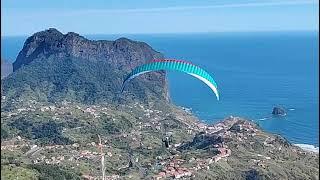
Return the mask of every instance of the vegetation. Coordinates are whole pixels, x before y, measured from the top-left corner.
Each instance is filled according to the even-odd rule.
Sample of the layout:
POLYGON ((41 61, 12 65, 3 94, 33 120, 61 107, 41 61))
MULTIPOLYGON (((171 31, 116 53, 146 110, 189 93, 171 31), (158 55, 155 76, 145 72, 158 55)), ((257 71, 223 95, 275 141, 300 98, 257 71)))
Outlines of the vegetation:
POLYGON ((12 166, 1 166, 1 179, 5 179, 8 180, 12 179, 27 180, 34 180, 38 179, 39 175, 37 171, 28 168, 12 166))
MULTIPOLYGON (((130 85, 125 89, 133 93, 127 94, 120 94, 121 88, 122 80, 128 72, 124 70, 116 70, 112 71, 107 69, 112 69, 111 65, 107 62, 103 61, 89 62, 85 60, 71 58, 59 59, 49 57, 46 59, 38 59, 31 62, 28 66, 24 66, 17 70, 9 77, 2 81, 2 95, 5 95, 7 99, 34 99, 45 102, 60 102, 64 100, 80 102, 86 104, 91 104, 107 102, 115 102, 119 103, 126 99, 126 101, 134 99, 139 100, 146 101, 153 96, 148 89, 155 89, 157 85, 152 85, 144 84, 136 80, 132 82, 138 85, 134 87, 130 85)), ((11 105, 6 105, 5 108, 9 110, 11 105)), ((153 99, 159 99, 160 96, 153 99)))
POLYGON ((60 166, 54 165, 40 164, 36 164, 38 165, 30 165, 28 168, 32 169, 37 171, 39 175, 38 174, 38 179, 41 180, 57 180, 55 179, 64 180, 76 180, 80 179, 80 174, 76 172, 75 172, 69 168, 64 168, 60 166))
POLYGON ((1 140, 4 139, 6 139, 9 135, 7 130, 1 127, 1 140))
POLYGON ((8 125, 10 126, 19 130, 19 131, 18 135, 30 139, 35 139, 41 144, 69 144, 73 142, 68 139, 61 134, 62 127, 61 126, 55 122, 51 120, 47 122, 36 123, 29 120, 29 121, 24 117, 20 117, 8 125))

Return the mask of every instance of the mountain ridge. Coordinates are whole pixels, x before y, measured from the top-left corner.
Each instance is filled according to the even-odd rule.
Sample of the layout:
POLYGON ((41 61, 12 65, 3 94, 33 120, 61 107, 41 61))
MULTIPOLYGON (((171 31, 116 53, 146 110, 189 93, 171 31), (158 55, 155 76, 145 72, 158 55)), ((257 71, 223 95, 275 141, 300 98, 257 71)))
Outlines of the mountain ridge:
POLYGON ((114 41, 101 40, 97 41, 89 40, 78 34, 71 32, 63 34, 56 29, 50 27, 50 29, 36 33, 29 37, 26 41, 16 60, 13 64, 14 75, 2 83, 3 87, 3 93, 9 98, 20 97, 28 93, 32 96, 42 100, 50 98, 54 101, 65 99, 70 99, 70 94, 78 93, 76 100, 85 103, 95 103, 119 101, 126 101, 126 99, 139 99, 147 103, 150 99, 157 99, 166 103, 170 100, 167 84, 166 74, 164 71, 152 72, 141 76, 133 80, 127 87, 124 93, 119 93, 122 82, 126 75, 135 67, 156 58, 164 58, 162 54, 152 49, 148 44, 131 40, 126 38, 120 38, 114 41), (36 87, 52 87, 44 92, 36 87), (39 97, 36 92, 42 93, 43 98, 39 97), (79 91, 83 92, 83 95, 79 95, 79 91), (18 87, 26 87, 21 89, 18 87), (90 96, 90 100, 86 100, 90 96))

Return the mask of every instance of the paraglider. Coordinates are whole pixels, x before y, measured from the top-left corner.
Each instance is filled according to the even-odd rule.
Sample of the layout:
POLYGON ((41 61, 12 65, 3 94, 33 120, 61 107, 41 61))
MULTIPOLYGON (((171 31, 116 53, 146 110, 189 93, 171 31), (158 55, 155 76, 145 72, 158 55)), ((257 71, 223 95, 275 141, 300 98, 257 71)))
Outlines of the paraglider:
POLYGON ((170 59, 161 59, 157 60, 154 60, 142 65, 137 67, 124 79, 122 87, 122 92, 126 86, 124 85, 132 79, 142 74, 147 73, 153 71, 166 70, 170 70, 183 72, 193 76, 205 83, 214 93, 218 101, 219 99, 219 95, 216 82, 214 80, 212 76, 203 69, 198 66, 186 61, 170 59))

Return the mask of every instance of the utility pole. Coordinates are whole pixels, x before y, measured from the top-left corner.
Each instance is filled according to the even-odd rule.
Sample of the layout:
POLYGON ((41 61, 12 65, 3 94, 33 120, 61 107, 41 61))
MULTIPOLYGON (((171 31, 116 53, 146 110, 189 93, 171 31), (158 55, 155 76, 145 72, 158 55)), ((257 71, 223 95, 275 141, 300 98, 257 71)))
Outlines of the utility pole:
POLYGON ((165 147, 165 148, 169 148, 172 141, 172 137, 170 136, 172 136, 170 132, 169 134, 167 127, 168 129, 168 125, 164 124, 164 134, 162 138, 162 142, 164 143, 165 147))
POLYGON ((133 167, 134 158, 133 160, 134 156, 133 158, 133 152, 130 146, 129 145, 128 143, 127 146, 129 156, 129 160, 128 167, 131 168, 133 167))
POLYGON ((98 135, 99 141, 98 148, 100 149, 101 161, 101 166, 102 176, 102 180, 105 180, 105 168, 104 157, 105 159, 103 151, 102 146, 100 135, 98 135))

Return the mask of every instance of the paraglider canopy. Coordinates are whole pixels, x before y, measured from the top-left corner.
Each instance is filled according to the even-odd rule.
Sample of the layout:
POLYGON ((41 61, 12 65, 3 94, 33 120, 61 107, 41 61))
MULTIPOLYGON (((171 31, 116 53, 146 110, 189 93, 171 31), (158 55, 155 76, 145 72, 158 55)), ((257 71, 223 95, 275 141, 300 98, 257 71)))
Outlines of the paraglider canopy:
POLYGON ((125 84, 126 83, 130 81, 132 79, 142 74, 149 72, 163 70, 170 70, 183 72, 193 76, 205 83, 213 91, 216 96, 217 100, 219 100, 219 95, 216 82, 214 80, 212 76, 203 69, 198 66, 186 61, 181 60, 169 59, 156 59, 149 62, 135 68, 133 70, 125 79, 123 82, 122 91, 124 90, 125 84))

